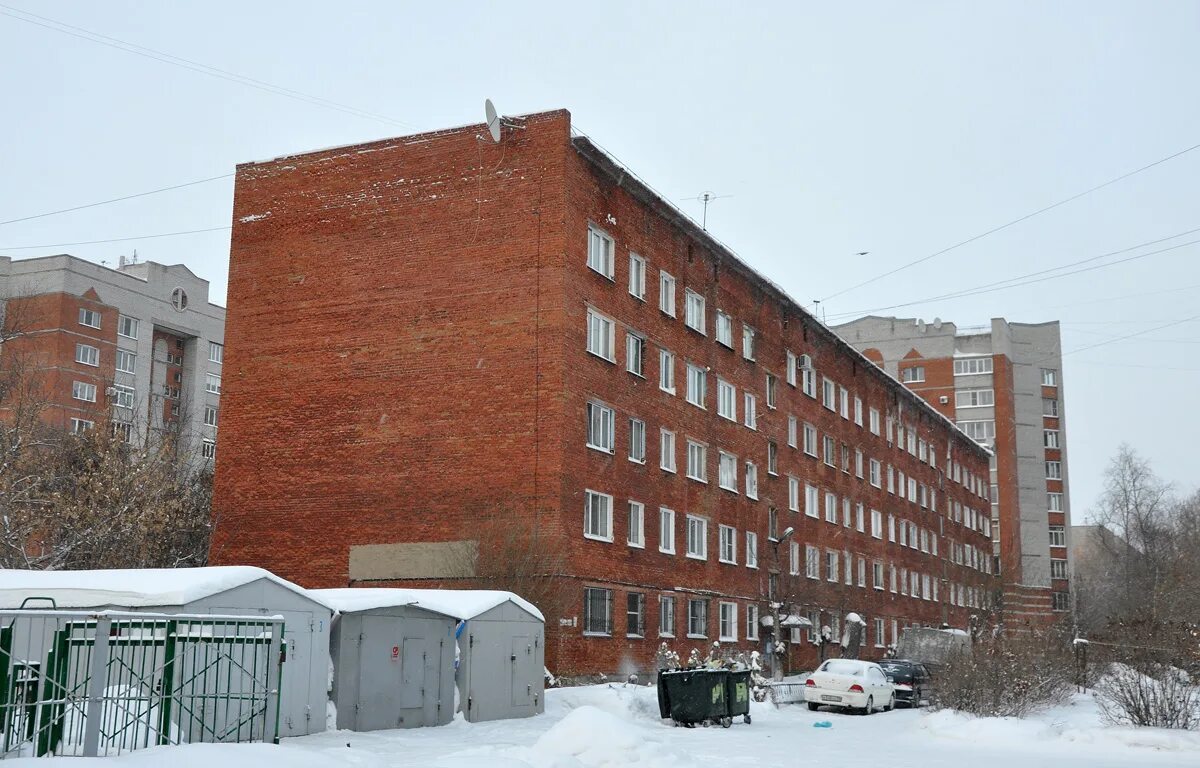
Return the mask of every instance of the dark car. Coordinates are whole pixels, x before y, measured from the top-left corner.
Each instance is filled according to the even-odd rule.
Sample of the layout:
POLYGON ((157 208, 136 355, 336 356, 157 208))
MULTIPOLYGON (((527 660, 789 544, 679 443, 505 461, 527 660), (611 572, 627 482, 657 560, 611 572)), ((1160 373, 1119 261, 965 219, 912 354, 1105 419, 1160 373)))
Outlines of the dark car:
POLYGON ((878 662, 895 688, 896 706, 918 707, 930 698, 932 682, 928 669, 922 663, 906 660, 886 659, 878 662))

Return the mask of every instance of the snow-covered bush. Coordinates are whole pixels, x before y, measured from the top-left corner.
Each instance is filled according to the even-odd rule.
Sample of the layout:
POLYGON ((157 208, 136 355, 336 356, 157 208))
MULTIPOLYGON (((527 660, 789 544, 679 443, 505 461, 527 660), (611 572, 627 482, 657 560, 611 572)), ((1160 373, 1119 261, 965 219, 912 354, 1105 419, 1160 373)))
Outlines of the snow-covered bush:
POLYGON ((1071 693, 1073 661, 1068 645, 1058 636, 1030 634, 1010 637, 999 633, 992 637, 983 637, 967 649, 954 654, 945 666, 935 672, 935 707, 956 710, 980 716, 1010 716, 1021 717, 1049 706, 1065 702, 1071 693))
POLYGON ((1200 729, 1200 687, 1186 672, 1170 665, 1151 662, 1135 666, 1113 663, 1096 688, 1096 697, 1105 718, 1110 724, 1180 729, 1200 729))

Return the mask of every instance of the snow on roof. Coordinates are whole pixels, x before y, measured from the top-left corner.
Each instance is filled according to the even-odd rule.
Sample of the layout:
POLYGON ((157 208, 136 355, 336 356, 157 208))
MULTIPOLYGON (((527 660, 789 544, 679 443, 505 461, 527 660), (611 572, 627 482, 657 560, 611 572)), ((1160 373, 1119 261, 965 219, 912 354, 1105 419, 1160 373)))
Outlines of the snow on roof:
POLYGON ((410 605, 462 620, 472 619, 506 602, 511 602, 544 622, 544 616, 534 605, 511 592, 491 590, 452 590, 384 588, 309 589, 309 594, 315 599, 342 613, 410 605))
MULTIPOLYGON (((0 609, 16 609, 26 597, 40 596, 53 598, 58 608, 90 608, 106 606, 131 607, 173 606, 181 605, 263 579, 268 579, 292 591, 313 599, 303 588, 264 569, 248 566, 221 566, 171 569, 130 569, 38 571, 30 570, 0 570, 0 609)), ((29 607, 46 608, 45 602, 39 601, 29 607)))

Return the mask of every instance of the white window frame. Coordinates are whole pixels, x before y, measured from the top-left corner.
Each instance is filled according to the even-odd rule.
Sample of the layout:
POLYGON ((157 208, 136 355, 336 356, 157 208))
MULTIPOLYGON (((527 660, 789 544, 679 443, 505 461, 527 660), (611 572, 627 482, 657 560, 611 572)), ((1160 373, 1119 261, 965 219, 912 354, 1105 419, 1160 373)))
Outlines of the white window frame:
POLYGON ((818 488, 810 484, 805 484, 805 516, 819 520, 820 516, 820 492, 818 488))
POLYGON ((669 316, 675 319, 677 313, 676 304, 676 282, 674 277, 665 271, 660 270, 659 291, 659 305, 660 311, 669 316))
POLYGON ((675 618, 675 600, 673 596, 663 595, 659 595, 659 621, 658 636, 661 638, 674 638, 675 618))
POLYGON ((759 609, 757 605, 751 604, 746 604, 746 640, 755 641, 759 639, 758 633, 759 613, 759 609))
POLYGON ((738 638, 738 632, 737 628, 738 618, 738 605, 733 602, 719 601, 719 641, 724 642, 736 642, 738 638))
POLYGON ((205 405, 203 413, 203 424, 208 427, 217 428, 218 424, 218 410, 216 407, 209 405, 205 405))
POLYGON ((822 404, 828 410, 835 412, 837 411, 837 387, 836 383, 827 377, 822 377, 822 404))
POLYGON ((99 356, 100 352, 99 348, 91 345, 80 343, 76 343, 75 362, 92 367, 99 367, 99 356))
POLYGON ((704 296, 690 289, 685 289, 685 326, 701 334, 706 336, 706 304, 704 296))
POLYGON ((738 459, 735 455, 719 449, 718 454, 718 486, 723 489, 734 493, 738 493, 737 474, 738 459))
POLYGON ((135 404, 136 396, 136 392, 134 387, 122 385, 113 385, 114 392, 113 403, 115 407, 126 409, 133 409, 135 404))
POLYGON ((84 307, 80 307, 78 315, 78 325, 96 329, 101 329, 101 314, 97 311, 84 307), (90 321, 94 319, 94 323, 90 321))
POLYGON ((610 494, 606 494, 592 489, 585 489, 585 505, 584 538, 610 543, 613 541, 613 512, 612 508, 613 498, 610 494), (592 530, 593 523, 597 524, 596 530, 592 530), (598 516, 593 519, 593 514, 598 512, 598 516))
POLYGON ((136 370, 136 361, 137 357, 136 353, 127 350, 117 349, 115 357, 115 370, 120 373, 135 374, 136 370), (129 363, 129 367, 122 367, 122 359, 129 363))
POLYGON ((628 459, 632 462, 645 465, 646 461, 646 425, 645 421, 635 418, 630 418, 629 423, 629 435, 630 433, 628 459))
POLYGON ((800 482, 798 478, 789 475, 788 479, 789 497, 789 510, 793 512, 799 512, 800 508, 800 482))
POLYGON ((223 364, 224 345, 221 343, 210 341, 209 344, 209 362, 217 364, 223 364))
POLYGON ((675 543, 675 511, 666 507, 659 507, 659 553, 674 555, 676 550, 675 543))
POLYGON ((707 445, 694 440, 688 439, 686 448, 687 452, 686 477, 697 482, 707 483, 707 445))
POLYGON ((642 257, 631 251, 629 255, 629 293, 637 299, 641 301, 645 301, 645 292, 646 260, 642 257))
POLYGON ((95 384, 76 380, 73 383, 72 392, 73 390, 73 399, 88 402, 95 403, 97 396, 97 388, 95 384))
POLYGON ((75 435, 81 435, 95 428, 94 421, 75 417, 71 417, 71 433, 75 435))
POLYGON ((748 391, 744 391, 743 404, 744 409, 743 418, 744 426, 752 430, 757 430, 757 415, 756 396, 752 393, 748 391))
POLYGON ((901 381, 904 383, 921 383, 925 382, 925 369, 924 365, 913 365, 901 369, 901 381))
POLYGON ((634 375, 644 378, 646 339, 640 334, 627 329, 626 334, 626 371, 634 375))
POLYGON ((869 408, 869 429, 871 433, 877 436, 881 436, 881 412, 875 408, 869 408))
POLYGON ((717 380, 717 415, 730 421, 737 422, 737 394, 736 387, 732 384, 718 377, 717 380))
POLYGON ((645 504, 630 499, 629 504, 627 531, 627 545, 634 548, 645 549, 644 509, 645 504))
POLYGON ((672 395, 676 395, 675 380, 675 357, 673 353, 663 348, 659 348, 659 387, 661 391, 666 392, 672 395))
POLYGON ((221 376, 210 372, 206 373, 205 387, 205 391, 210 394, 220 395, 222 390, 221 385, 221 376))
POLYGON ((955 392, 955 409, 990 407, 994 407, 995 403, 994 398, 994 389, 990 388, 973 388, 969 389, 962 389, 955 392))
POLYGON ((758 565, 758 555, 757 551, 758 539, 758 535, 756 532, 747 530, 745 538, 746 567, 752 569, 757 569, 758 565))
POLYGON ((687 361, 686 366, 686 387, 685 398, 687 402, 701 409, 706 410, 705 404, 707 392, 707 372, 705 367, 687 361))
POLYGON ((758 486, 757 465, 751 461, 745 461, 745 494, 748 499, 758 500, 758 486))
POLYGON ((742 346, 742 355, 745 360, 752 361, 756 361, 756 332, 754 328, 743 323, 742 346))
POLYGON ((1057 388, 1057 383, 1058 373, 1057 369, 1047 369, 1043 368, 1041 371, 1041 385, 1044 387, 1048 387, 1057 388))
POLYGON ((611 455, 615 453, 615 409, 597 401, 588 401, 585 408, 587 420, 587 426, 586 447, 611 455))
POLYGON ((715 323, 715 338, 716 342, 730 349, 733 349, 732 336, 732 318, 729 314, 717 309, 715 323))
MULTIPOLYGON (((116 318, 116 335, 128 338, 138 338, 138 318, 127 316, 127 314, 119 314, 116 318)), ((216 360, 212 359, 212 342, 209 342, 209 362, 220 362, 224 359, 223 355, 218 357, 216 360)), ((217 344, 218 348, 222 344, 217 344)))
POLYGON ((721 524, 719 527, 719 540, 718 561, 726 564, 737 565, 737 532, 734 527, 721 524))
POLYGON ((677 472, 676 445, 675 432, 664 428, 660 428, 660 469, 673 473, 677 472))
POLYGON ((993 359, 989 356, 976 356, 972 357, 956 358, 953 363, 953 376, 984 375, 993 374, 993 359))
POLYGON ((615 363, 615 343, 616 325, 613 319, 589 307, 587 313, 587 331, 586 350, 593 355, 611 363, 615 363))
POLYGON ((589 225, 587 260, 587 267, 611 281, 615 279, 615 242, 611 235, 594 225, 589 225))
POLYGON ((708 519, 688 514, 686 518, 686 529, 685 556, 690 559, 707 560, 707 541, 708 519))
POLYGON ((1043 429, 1044 437, 1044 447, 1051 449, 1061 449, 1060 431, 1056 429, 1043 429))

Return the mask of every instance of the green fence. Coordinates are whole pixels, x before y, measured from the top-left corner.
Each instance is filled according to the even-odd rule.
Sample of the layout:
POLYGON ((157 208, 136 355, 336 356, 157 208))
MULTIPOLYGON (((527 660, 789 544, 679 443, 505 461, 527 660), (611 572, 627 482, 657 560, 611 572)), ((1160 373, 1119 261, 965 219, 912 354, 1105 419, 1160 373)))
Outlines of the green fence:
POLYGON ((283 618, 28 610, 0 611, 0 726, 4 735, 0 758, 59 755, 113 755, 150 746, 202 742, 278 741, 283 618))

